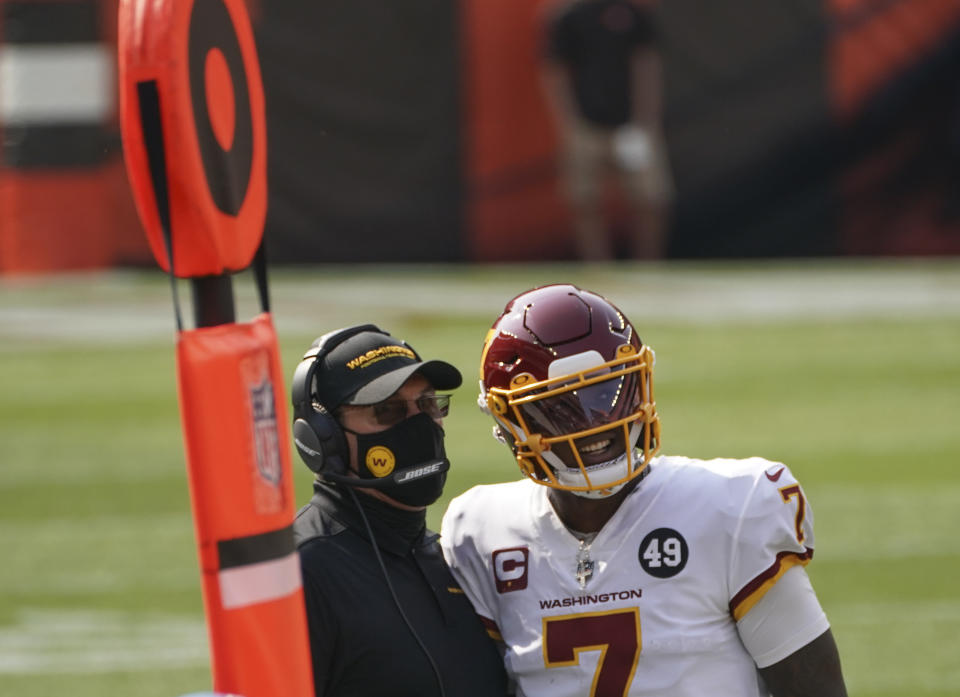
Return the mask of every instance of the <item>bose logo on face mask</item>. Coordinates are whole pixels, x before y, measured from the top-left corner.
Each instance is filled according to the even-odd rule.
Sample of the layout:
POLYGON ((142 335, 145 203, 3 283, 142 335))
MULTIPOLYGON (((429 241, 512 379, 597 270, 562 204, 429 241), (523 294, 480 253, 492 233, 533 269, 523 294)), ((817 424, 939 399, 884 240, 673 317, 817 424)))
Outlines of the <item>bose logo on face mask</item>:
POLYGON ((527 588, 529 550, 526 546, 495 550, 492 555, 496 588, 499 593, 521 590, 527 588))
POLYGON ((397 474, 395 480, 398 484, 417 479, 434 474, 442 470, 443 462, 435 462, 430 464, 403 471, 397 474))

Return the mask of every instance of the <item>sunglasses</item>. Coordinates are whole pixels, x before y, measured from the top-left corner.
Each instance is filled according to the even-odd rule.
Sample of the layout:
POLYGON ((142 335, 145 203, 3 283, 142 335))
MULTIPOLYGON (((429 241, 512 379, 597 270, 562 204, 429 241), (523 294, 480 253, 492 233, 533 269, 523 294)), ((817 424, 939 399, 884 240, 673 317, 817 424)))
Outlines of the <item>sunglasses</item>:
POLYGON ((411 407, 415 407, 416 411, 424 413, 435 419, 443 418, 448 415, 451 395, 447 394, 431 394, 422 396, 414 400, 394 399, 389 399, 379 403, 360 408, 370 409, 374 420, 381 426, 393 426, 406 419, 411 413, 411 407))

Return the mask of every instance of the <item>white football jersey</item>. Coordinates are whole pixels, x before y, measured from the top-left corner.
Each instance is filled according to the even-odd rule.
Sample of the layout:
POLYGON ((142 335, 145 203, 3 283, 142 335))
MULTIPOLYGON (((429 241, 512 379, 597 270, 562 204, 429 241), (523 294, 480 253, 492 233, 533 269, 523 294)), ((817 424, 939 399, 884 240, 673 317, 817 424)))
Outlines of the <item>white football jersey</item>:
POLYGON ((529 697, 725 697, 767 696, 753 661, 738 637, 736 623, 790 567, 810 561, 814 546, 812 513, 801 488, 786 466, 758 458, 703 461, 667 456, 654 459, 647 474, 588 546, 562 525, 548 500, 549 489, 529 480, 475 487, 452 501, 443 519, 441 541, 449 565, 490 632, 506 644, 505 663, 520 696, 529 697))

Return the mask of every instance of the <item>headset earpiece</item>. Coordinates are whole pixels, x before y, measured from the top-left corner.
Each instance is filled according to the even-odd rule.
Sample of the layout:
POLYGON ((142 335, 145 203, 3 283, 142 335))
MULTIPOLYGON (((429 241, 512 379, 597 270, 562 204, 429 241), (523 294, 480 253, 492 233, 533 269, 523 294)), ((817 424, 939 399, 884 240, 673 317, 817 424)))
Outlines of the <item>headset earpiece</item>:
POLYGON ((370 331, 390 335, 371 324, 364 324, 334 331, 316 339, 306 353, 295 371, 291 387, 294 415, 293 432, 295 445, 301 458, 310 470, 320 475, 329 474, 336 476, 344 476, 348 473, 349 451, 345 436, 339 423, 330 411, 317 401, 314 395, 314 378, 324 359, 335 347, 357 334, 370 331))
POLYGON ((345 476, 348 468, 348 447, 341 427, 333 416, 325 412, 315 411, 306 418, 299 418, 294 421, 293 428, 294 441, 301 458, 312 471, 318 474, 328 473, 345 476))

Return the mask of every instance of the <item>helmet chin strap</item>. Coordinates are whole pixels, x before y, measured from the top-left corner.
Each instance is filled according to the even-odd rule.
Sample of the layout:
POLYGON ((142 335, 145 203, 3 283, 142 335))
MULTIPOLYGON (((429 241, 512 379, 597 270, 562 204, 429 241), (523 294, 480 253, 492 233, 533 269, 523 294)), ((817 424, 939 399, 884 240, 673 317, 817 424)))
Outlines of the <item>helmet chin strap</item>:
MULTIPOLYGON (((586 499, 604 499, 616 493, 625 486, 626 481, 607 487, 603 486, 606 481, 616 481, 624 477, 627 455, 625 453, 616 459, 589 467, 590 483, 594 488, 589 490, 581 489, 570 490, 569 493, 586 499)), ((575 487, 583 487, 588 485, 583 473, 578 469, 563 468, 555 471, 558 482, 566 486, 575 487)), ((641 457, 635 457, 635 462, 641 461, 641 457)), ((639 452, 634 450, 635 456, 639 452)))
MULTIPOLYGON (((630 447, 619 456, 609 461, 588 466, 590 485, 594 488, 587 490, 571 490, 570 493, 588 499, 604 499, 614 494, 624 487, 628 480, 609 487, 604 487, 605 482, 614 482, 624 478, 629 451, 633 454, 632 462, 633 470, 642 465, 642 453, 635 447, 642 429, 635 424, 630 426, 630 447)), ((571 487, 587 487, 587 480, 580 468, 569 468, 553 453, 545 451, 542 455, 554 469, 559 483, 571 487)))

